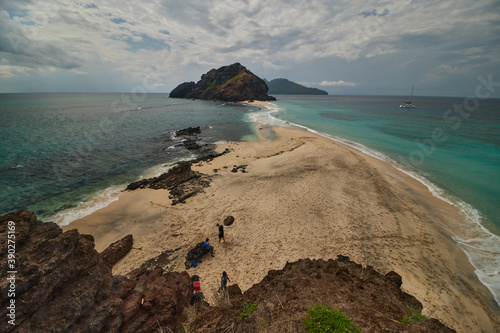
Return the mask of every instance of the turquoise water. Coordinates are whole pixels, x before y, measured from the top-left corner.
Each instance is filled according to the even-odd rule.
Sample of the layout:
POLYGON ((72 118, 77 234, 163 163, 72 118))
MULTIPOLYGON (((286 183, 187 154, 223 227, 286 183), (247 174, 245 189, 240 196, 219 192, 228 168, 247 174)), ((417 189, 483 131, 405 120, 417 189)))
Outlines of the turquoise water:
MULTIPOLYGON (((401 97, 367 96, 277 96, 276 107, 267 111, 268 120, 275 123, 279 120, 303 126, 349 144, 371 155, 396 163, 407 173, 425 184, 434 195, 460 208, 465 219, 460 225, 451 223, 448 227, 454 238, 476 268, 476 273, 481 281, 489 288, 500 306, 500 130, 500 99, 481 100, 477 106, 462 98, 418 97, 414 99, 415 109, 400 109, 401 97)), ((259 121, 267 119, 261 115, 259 121)))
POLYGON ((500 227, 500 100, 491 100, 481 101, 479 108, 466 119, 463 119, 457 128, 457 119, 446 121, 442 118, 446 111, 464 100, 457 98, 416 98, 415 103, 418 107, 414 109, 400 109, 401 97, 347 97, 327 96, 319 98, 308 96, 298 97, 280 96, 276 104, 284 110, 275 115, 279 118, 306 126, 314 130, 357 142, 381 152, 408 168, 419 172, 437 186, 462 199, 480 211, 484 218, 492 222, 491 228, 500 227))
POLYGON ((40 219, 52 219, 61 224, 66 224, 108 203, 124 186, 160 166, 184 159, 193 158, 193 154, 184 148, 179 140, 173 137, 173 131, 191 126, 202 126, 201 142, 210 143, 223 139, 239 140, 246 135, 253 135, 252 127, 245 119, 245 114, 256 108, 211 102, 170 99, 164 94, 133 95, 129 94, 0 94, 0 214, 23 209, 34 211, 40 219), (77 212, 71 210, 89 201, 95 204, 77 212), (64 215, 54 216, 64 211, 64 215))

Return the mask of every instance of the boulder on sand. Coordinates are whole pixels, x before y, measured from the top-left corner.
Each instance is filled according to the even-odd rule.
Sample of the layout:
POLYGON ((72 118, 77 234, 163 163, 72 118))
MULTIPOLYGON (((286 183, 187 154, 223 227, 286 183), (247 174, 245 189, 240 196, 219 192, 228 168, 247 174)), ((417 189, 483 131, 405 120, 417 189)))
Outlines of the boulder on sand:
POLYGON ((223 223, 225 226, 229 226, 232 225, 235 219, 233 216, 228 216, 224 219, 223 223))

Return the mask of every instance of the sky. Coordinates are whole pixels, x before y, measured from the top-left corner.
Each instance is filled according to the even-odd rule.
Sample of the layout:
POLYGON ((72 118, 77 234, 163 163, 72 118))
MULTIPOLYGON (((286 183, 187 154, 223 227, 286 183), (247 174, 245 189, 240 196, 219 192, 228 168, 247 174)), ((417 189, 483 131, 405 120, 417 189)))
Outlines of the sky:
POLYGON ((184 81, 198 81, 201 75, 211 69, 238 62, 263 79, 284 78, 334 94, 361 95, 409 95, 414 84, 416 96, 475 96, 479 85, 488 82, 489 96, 500 98, 500 0, 420 0, 416 1, 352 0, 263 1, 259 0, 214 1, 208 0, 71 0, 0 0, 0 93, 23 92, 120 92, 137 93, 168 92, 184 81))

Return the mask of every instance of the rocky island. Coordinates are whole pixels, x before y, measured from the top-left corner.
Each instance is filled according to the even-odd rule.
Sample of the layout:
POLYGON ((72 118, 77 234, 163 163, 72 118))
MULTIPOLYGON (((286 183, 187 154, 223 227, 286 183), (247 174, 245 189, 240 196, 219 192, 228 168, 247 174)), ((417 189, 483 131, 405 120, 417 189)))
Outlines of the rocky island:
POLYGON ((236 102, 249 100, 270 101, 277 100, 273 97, 268 95, 268 87, 265 81, 258 77, 238 62, 228 66, 224 66, 217 69, 213 69, 202 75, 200 80, 196 83, 191 81, 180 84, 170 92, 170 98, 181 98, 191 99, 214 100, 236 102))

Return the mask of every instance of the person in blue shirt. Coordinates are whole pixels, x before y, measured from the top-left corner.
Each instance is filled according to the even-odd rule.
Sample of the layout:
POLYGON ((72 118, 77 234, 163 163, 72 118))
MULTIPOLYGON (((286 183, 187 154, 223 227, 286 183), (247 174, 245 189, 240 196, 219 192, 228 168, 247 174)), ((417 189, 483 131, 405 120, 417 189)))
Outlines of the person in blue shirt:
POLYGON ((208 237, 204 243, 203 243, 205 247, 206 250, 210 252, 211 256, 214 257, 213 245, 212 247, 209 243, 209 239, 208 237))

